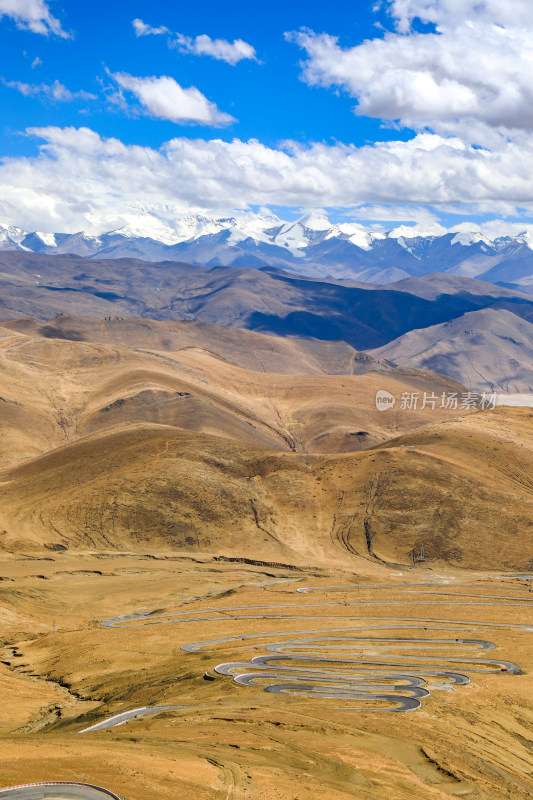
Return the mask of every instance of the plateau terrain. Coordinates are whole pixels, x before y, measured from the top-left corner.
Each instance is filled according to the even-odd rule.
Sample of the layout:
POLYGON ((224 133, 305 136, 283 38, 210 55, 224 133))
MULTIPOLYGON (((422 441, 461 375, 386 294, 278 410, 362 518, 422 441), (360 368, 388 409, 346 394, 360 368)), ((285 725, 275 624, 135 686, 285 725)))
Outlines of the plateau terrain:
POLYGON ((533 305, 526 295, 461 276, 421 276, 384 287, 293 276, 279 270, 209 269, 183 264, 18 253, 1 254, 4 292, 0 328, 0 690, 4 699, 0 728, 0 782, 7 798, 174 800, 178 795, 203 800, 312 800, 324 790, 334 800, 527 799, 533 790, 531 745, 533 522, 533 408, 494 406, 483 392, 531 392, 533 305))
POLYGON ((0 0, 0 651, 0 800, 533 800, 533 20, 530 0, 368 0, 358 3, 142 2, 0 0))
POLYGON ((48 321, 23 317, 0 324, 0 616, 2 623, 0 753, 1 785, 51 784, 14 790, 13 797, 96 798, 104 790, 127 800, 175 800, 177 795, 212 800, 310 800, 326 790, 334 800, 419 800, 528 798, 533 790, 530 698, 533 663, 530 580, 533 567, 533 409, 430 402, 403 407, 400 397, 469 397, 468 389, 452 378, 417 367, 399 366, 340 341, 275 336, 199 321, 59 314, 48 321), (381 411, 375 396, 384 390, 398 401, 381 411))
MULTIPOLYGON (((29 317, 44 323, 60 314, 89 317, 141 317, 159 321, 179 319, 245 329, 283 337, 346 343, 358 351, 371 351, 397 365, 419 366, 444 373, 472 390, 511 393, 531 393, 533 385, 533 300, 529 295, 464 276, 441 274, 411 278, 387 285, 364 284, 325 278, 310 278, 271 268, 257 269, 225 267, 209 268, 171 261, 153 263, 130 258, 100 260, 72 255, 35 254, 24 251, 1 251, 0 256, 0 322, 29 317)), ((63 325, 63 336, 69 337, 63 325)))

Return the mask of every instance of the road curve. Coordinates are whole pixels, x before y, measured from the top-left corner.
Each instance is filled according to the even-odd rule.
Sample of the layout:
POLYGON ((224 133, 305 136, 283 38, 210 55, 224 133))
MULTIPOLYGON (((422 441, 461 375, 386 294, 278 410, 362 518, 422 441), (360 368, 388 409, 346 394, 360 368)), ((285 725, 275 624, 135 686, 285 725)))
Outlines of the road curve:
POLYGON ((157 714, 166 711, 175 710, 186 707, 182 705, 175 705, 171 706, 160 706, 142 707, 123 712, 113 716, 93 725, 83 729, 78 733, 87 733, 117 727, 125 723, 134 718, 152 714, 157 714))
POLYGON ((40 800, 45 797, 49 800, 105 800, 111 798, 115 800, 122 800, 119 796, 104 788, 89 784, 64 782, 50 783, 45 782, 41 783, 29 784, 0 789, 0 800, 40 800))
MULTIPOLYGON (((335 632, 362 632, 380 627, 392 632, 399 627, 391 620, 384 626, 364 626, 326 631, 319 629, 305 632, 327 634, 273 643, 273 637, 294 635, 294 632, 273 632, 249 635, 270 640, 261 645, 269 654, 256 656, 247 662, 229 662, 216 665, 215 673, 231 676, 237 684, 249 686, 261 686, 265 692, 301 695, 310 697, 364 701, 367 705, 351 705, 353 711, 376 710, 398 712, 414 710, 420 707, 422 699, 429 696, 432 691, 449 689, 470 682, 468 673, 507 672, 511 674, 521 674, 520 666, 509 661, 468 657, 468 650, 494 650, 496 645, 485 640, 390 636, 386 637, 334 636, 335 632), (444 651, 442 655, 428 655, 427 651, 440 649, 444 651), (449 655, 464 650, 467 655, 449 655)), ((189 652, 228 641, 225 639, 183 646, 189 652)), ((414 624, 412 619, 409 632, 419 629, 444 630, 443 626, 414 624)), ((232 641, 246 638, 233 636, 232 641)))
MULTIPOLYGON (((170 612, 163 614, 140 614, 129 616, 115 617, 100 623, 103 627, 112 628, 131 628, 151 625, 214 621, 220 619, 299 619, 301 615, 250 615, 228 616, 225 612, 231 611, 268 610, 278 608, 315 608, 343 606, 390 606, 390 601, 366 601, 312 603, 308 603, 303 606, 301 603, 287 604, 288 603, 256 606, 225 607, 177 612, 170 612), (202 614, 221 614, 225 616, 194 616, 202 614), (183 619, 167 619, 170 617, 180 617, 183 619)), ((500 606, 510 607, 519 606, 533 606, 533 602, 508 602, 504 604, 496 602, 466 602, 462 600, 452 601, 428 601, 410 600, 404 602, 404 605, 433 605, 440 606, 445 605, 500 606)), ((514 627, 525 628, 523 624, 514 627)), ((339 615, 334 615, 335 619, 339 615)))
MULTIPOLYGON (((533 627, 518 623, 403 617, 362 616, 352 613, 362 606, 391 606, 391 600, 366 600, 305 602, 252 606, 224 607, 118 617, 101 623, 108 628, 123 628, 157 625, 226 621, 279 620, 336 622, 336 627, 292 630, 270 630, 251 633, 237 632, 230 636, 181 645, 185 652, 216 651, 217 646, 240 642, 239 648, 262 648, 266 653, 253 656, 248 660, 220 663, 213 668, 216 673, 230 677, 239 685, 260 688, 269 693, 290 694, 306 697, 350 701, 350 706, 335 706, 356 711, 372 710, 399 712, 414 710, 434 691, 447 690, 469 683, 471 673, 500 673, 519 674, 523 671, 515 662, 500 659, 472 657, 472 650, 493 651, 497 645, 484 639, 462 638, 467 631, 512 629, 533 631, 533 627), (435 638, 435 632, 453 631, 452 637, 460 632, 461 638, 435 638), (327 609, 325 614, 311 613, 322 609, 327 609), (373 635, 379 631, 387 632, 386 636, 373 635)), ((304 587, 296 589, 299 594, 316 591, 363 592, 368 589, 381 589, 404 595, 402 605, 530 607, 533 603, 524 596, 525 587, 512 587, 520 595, 503 594, 487 593, 488 586, 449 585, 432 582, 415 584, 363 584, 355 586, 304 587), (404 597, 417 593, 419 598, 404 597)))

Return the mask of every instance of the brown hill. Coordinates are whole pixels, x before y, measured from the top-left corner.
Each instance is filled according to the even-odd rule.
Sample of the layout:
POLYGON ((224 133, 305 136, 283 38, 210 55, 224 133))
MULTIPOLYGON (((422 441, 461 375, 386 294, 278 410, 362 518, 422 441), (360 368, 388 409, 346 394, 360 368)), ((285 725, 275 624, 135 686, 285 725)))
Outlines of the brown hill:
POLYGON ((62 318, 44 326, 28 321, 0 326, 0 442, 2 501, 0 513, 0 548, 14 552, 52 547, 200 552, 291 563, 337 565, 356 556, 405 565, 423 544, 429 559, 470 567, 526 568, 532 558, 532 412, 521 409, 480 413, 432 408, 376 410, 375 395, 382 388, 394 395, 461 392, 461 386, 445 377, 418 370, 393 370, 375 361, 367 362, 342 343, 301 342, 189 323, 153 323, 145 320, 111 321, 62 318), (331 355, 331 370, 371 368, 360 374, 324 374, 331 355), (285 374, 242 367, 280 365, 285 374))
POLYGON ((456 319, 465 313, 486 307, 505 308, 526 319, 533 320, 533 302, 525 295, 479 282, 439 275, 435 277, 435 289, 430 288, 434 277, 414 279, 411 284, 367 285, 322 278, 309 278, 266 267, 260 270, 232 267, 209 268, 175 261, 148 262, 133 258, 89 259, 72 255, 51 255, 17 251, 1 251, 0 256, 0 312, 6 319, 24 315, 46 321, 59 313, 97 317, 116 316, 164 319, 188 319, 288 336, 310 337, 330 341, 342 339, 360 350, 381 347, 411 330, 426 328, 456 319))
POLYGON ((182 322, 158 323, 142 320, 113 321, 61 318, 43 326, 29 320, 0 327, 0 370, 2 377, 0 429, 5 446, 0 449, 0 464, 23 460, 94 432, 108 431, 119 426, 152 423, 216 435, 269 448, 297 452, 340 452, 364 449, 436 418, 450 417, 451 412, 439 408, 402 412, 398 408, 383 413, 376 410, 375 394, 384 387, 399 397, 403 392, 458 392, 462 387, 449 379, 429 372, 405 369, 394 370, 358 353, 345 344, 287 340, 209 325, 182 322), (361 374, 324 374, 328 366, 332 372, 368 371, 361 374))
MULTIPOLYGON (((41 320, 41 335, 68 338, 85 334, 77 323, 71 331, 64 322, 45 322, 59 313, 103 318, 147 318, 152 344, 139 346, 166 349, 163 339, 172 340, 172 320, 190 320, 282 336, 324 341, 332 344, 330 354, 339 366, 325 366, 326 350, 317 358, 310 348, 299 356, 312 362, 304 371, 318 367, 328 372, 358 372, 361 356, 355 356, 352 369, 346 362, 353 350, 377 352, 377 357, 394 359, 395 363, 435 370, 478 390, 527 391, 531 383, 531 355, 533 300, 527 295, 481 281, 448 274, 425 275, 386 285, 370 285, 324 278, 309 278, 271 268, 204 267, 174 261, 148 262, 133 258, 89 259, 73 255, 56 255, 3 250, 0 254, 0 323, 24 316, 41 320), (491 357, 486 359, 476 344, 477 356, 472 367, 465 353, 474 339, 465 340, 464 332, 478 338, 491 357), (157 337, 152 319, 169 320, 169 336, 163 336, 164 325, 159 330, 162 348, 154 344, 157 337), (504 331, 500 337, 491 335, 492 322, 504 331)), ((278 360, 268 358, 262 365, 255 356, 240 364, 248 369, 285 372, 278 360)), ((103 336, 112 332, 122 336, 118 325, 99 331, 103 336)), ((91 335, 96 335, 93 322, 91 335)))
POLYGON ((324 341, 273 336, 207 323, 179 320, 158 320, 124 317, 87 318, 61 314, 45 323, 29 318, 3 322, 5 327, 32 337, 94 343, 170 353, 193 347, 213 353, 223 358, 231 364, 255 371, 285 374, 358 374, 373 369, 387 373, 391 369, 388 365, 356 350, 344 341, 324 341))
POLYGON ((0 524, 0 546, 11 552, 25 552, 59 545, 71 549, 121 549, 148 552, 172 551, 212 554, 298 564, 338 565, 362 558, 407 566, 423 545, 430 562, 485 569, 527 569, 533 561, 533 431, 531 410, 501 409, 428 426, 366 452, 333 456, 284 454, 161 425, 140 425, 91 436, 1 473, 3 496, 0 524))

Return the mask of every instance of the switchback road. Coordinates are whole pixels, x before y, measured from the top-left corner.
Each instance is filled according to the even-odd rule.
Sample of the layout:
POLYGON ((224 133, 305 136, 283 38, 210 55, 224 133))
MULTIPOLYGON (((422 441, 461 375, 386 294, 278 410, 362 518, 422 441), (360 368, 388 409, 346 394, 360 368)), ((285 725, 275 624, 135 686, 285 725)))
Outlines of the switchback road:
POLYGON ((447 690, 469 683, 471 673, 498 673, 521 674, 521 668, 514 662, 497 658, 473 657, 475 651, 496 650, 495 643, 479 638, 464 638, 465 632, 495 631, 511 628, 533 632, 533 627, 516 623, 394 616, 354 615, 355 610, 363 606, 392 608, 397 603, 407 606, 476 606, 506 608, 533 607, 533 602, 524 594, 528 587, 516 587, 517 595, 489 593, 484 586, 421 584, 362 584, 353 586, 305 587, 297 589, 297 593, 318 592, 364 592, 378 589, 385 593, 385 599, 294 603, 272 605, 224 607, 115 618, 102 623, 107 628, 122 628, 174 624, 191 624, 234 621, 246 624, 253 620, 280 621, 299 620, 298 629, 246 633, 241 629, 229 636, 181 645, 185 652, 207 651, 217 653, 226 644, 231 651, 261 648, 265 653, 252 656, 249 660, 229 661, 213 666, 215 673, 231 677, 239 685, 263 688, 265 692, 349 702, 341 707, 357 711, 414 711, 432 692, 447 690), (300 627, 312 621, 316 625, 323 621, 327 627, 300 627), (391 601, 399 593, 402 599, 391 601))

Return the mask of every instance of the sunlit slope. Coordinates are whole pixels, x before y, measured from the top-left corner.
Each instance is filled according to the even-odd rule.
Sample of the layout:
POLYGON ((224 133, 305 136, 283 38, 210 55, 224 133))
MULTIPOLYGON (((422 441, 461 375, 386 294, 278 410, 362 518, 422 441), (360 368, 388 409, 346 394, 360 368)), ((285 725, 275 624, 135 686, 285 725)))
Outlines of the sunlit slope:
POLYGON ((0 326, 0 465, 32 457, 59 445, 65 441, 62 416, 58 406, 57 386, 45 386, 43 373, 33 357, 29 358, 21 349, 26 343, 26 338, 11 332, 0 326))
POLYGON ((475 310, 449 322, 419 330, 412 330, 385 346, 372 351, 375 358, 387 359, 396 364, 441 371, 451 376, 466 386, 483 391, 491 391, 515 393, 531 393, 533 389, 533 325, 531 321, 519 317, 510 310, 500 309, 475 310))
POLYGON ((389 445, 356 454, 316 456, 271 452, 216 437, 177 430, 169 426, 143 425, 88 437, 1 474, 3 498, 0 522, 0 545, 11 551, 31 550, 59 544, 76 549, 124 549, 148 552, 176 550, 308 565, 352 563, 362 558, 408 565, 423 545, 429 561, 466 567, 524 569, 533 561, 533 455, 532 416, 529 409, 479 413, 457 421, 429 426, 389 445))
POLYGON ((232 327, 179 319, 162 320, 128 317, 81 317, 62 314, 44 323, 31 319, 20 319, 5 323, 6 327, 35 338, 58 339, 171 353, 194 347, 218 355, 230 363, 254 371, 288 374, 355 374, 372 368, 387 371, 391 369, 364 353, 360 353, 344 341, 326 341, 272 336, 232 327))
POLYGON ((375 472, 388 487, 382 491, 382 501, 374 502, 370 522, 373 552, 386 558, 401 557, 407 548, 413 547, 417 555, 422 544, 429 558, 443 557, 448 562, 463 566, 485 565, 497 569, 533 566, 533 412, 529 409, 501 408, 426 427, 384 445, 379 451, 387 455, 385 468, 375 472))
MULTIPOLYGON (((277 450, 318 453, 359 451, 435 419, 450 416, 450 411, 425 409, 406 413, 396 409, 384 414, 375 409, 375 392, 384 387, 400 396, 402 392, 458 392, 462 387, 446 377, 423 371, 382 369, 370 359, 370 370, 361 374, 326 374, 319 364, 331 358, 333 371, 353 368, 357 354, 343 343, 315 344, 308 351, 301 341, 280 340, 243 331, 228 332, 216 326, 202 326, 196 338, 191 328, 185 342, 199 341, 199 345, 177 346, 185 326, 173 334, 153 328, 152 323, 138 320, 128 324, 130 346, 111 343, 112 336, 102 334, 103 343, 85 341, 83 321, 63 333, 75 338, 42 337, 31 322, 24 333, 0 326, 0 374, 2 378, 0 416, 0 465, 16 463, 93 433, 146 423, 163 424, 277 450), (284 368, 284 374, 259 370, 259 363, 266 363, 270 352, 270 364, 284 368), (150 343, 163 349, 143 349, 150 343)), ((107 329, 98 323, 89 329, 106 333, 107 329)))

